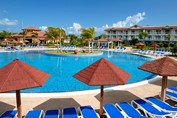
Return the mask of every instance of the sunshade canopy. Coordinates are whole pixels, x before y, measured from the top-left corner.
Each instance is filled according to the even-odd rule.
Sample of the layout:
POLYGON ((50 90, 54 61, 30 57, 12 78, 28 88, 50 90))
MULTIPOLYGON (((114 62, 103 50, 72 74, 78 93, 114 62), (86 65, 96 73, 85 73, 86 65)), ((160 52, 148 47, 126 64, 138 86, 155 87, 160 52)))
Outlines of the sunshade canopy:
POLYGON ((161 47, 156 43, 152 43, 151 46, 152 47, 161 47))
POLYGON ((110 41, 117 42, 121 42, 121 40, 117 38, 115 38, 110 41))
POLYGON ((145 44, 141 42, 134 44, 137 46, 144 46, 145 44))
POLYGON ((168 57, 164 57, 150 62, 148 62, 137 68, 139 68, 139 69, 147 71, 158 75, 165 76, 177 76, 177 61, 168 57))
POLYGON ((49 74, 46 73, 33 67, 29 65, 24 63, 17 59, 14 59, 12 62, 5 66, 0 69, 0 92, 7 92, 15 90, 19 90, 27 88, 32 88, 40 86, 42 86, 47 79, 49 78, 49 74))
POLYGON ((120 68, 103 58, 101 58, 101 59, 92 64, 79 72, 74 75, 74 77, 83 82, 89 85, 116 85, 125 84, 129 78, 130 76, 131 75, 120 68))

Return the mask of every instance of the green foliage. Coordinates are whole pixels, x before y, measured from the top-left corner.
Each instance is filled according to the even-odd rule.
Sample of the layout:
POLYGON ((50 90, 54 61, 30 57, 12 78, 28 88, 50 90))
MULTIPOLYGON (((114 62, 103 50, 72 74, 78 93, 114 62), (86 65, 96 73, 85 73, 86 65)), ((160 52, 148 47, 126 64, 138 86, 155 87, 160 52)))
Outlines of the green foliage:
POLYGON ((171 35, 169 34, 168 33, 165 37, 168 42, 168 47, 170 50, 170 45, 171 35))
POLYGON ((130 41, 131 46, 132 45, 136 45, 134 44, 138 43, 138 39, 134 38, 131 40, 130 41))
POLYGON ((172 49, 171 48, 172 55, 176 55, 177 51, 177 46, 176 43, 172 49))
POLYGON ((0 32, 0 40, 2 40, 6 38, 11 36, 12 33, 4 30, 5 31, 0 32))
POLYGON ((106 34, 102 34, 94 38, 94 40, 97 40, 101 38, 107 38, 107 35, 106 34))
POLYGON ((68 38, 70 39, 70 45, 76 45, 77 43, 78 37, 76 35, 72 34, 68 34, 67 37, 68 38))
POLYGON ((148 33, 146 32, 141 32, 140 31, 139 36, 140 41, 142 39, 146 39, 144 38, 148 37, 148 33))
POLYGON ((96 35, 95 28, 91 27, 93 28, 87 28, 79 30, 81 31, 81 37, 84 39, 88 39, 93 40, 93 39, 95 36, 96 35))

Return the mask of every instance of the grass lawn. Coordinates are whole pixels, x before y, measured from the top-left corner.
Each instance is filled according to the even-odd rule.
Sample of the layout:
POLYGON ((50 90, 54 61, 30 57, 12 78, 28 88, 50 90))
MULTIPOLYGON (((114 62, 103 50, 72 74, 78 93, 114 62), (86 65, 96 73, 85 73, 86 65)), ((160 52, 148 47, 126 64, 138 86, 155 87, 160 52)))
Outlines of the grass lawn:
POLYGON ((71 50, 67 51, 63 50, 61 54, 61 52, 57 52, 56 50, 54 51, 49 51, 45 52, 48 54, 61 55, 91 55, 98 54, 102 54, 102 52, 96 51, 88 53, 89 52, 84 53, 80 51, 76 54, 73 53, 75 52, 71 50))

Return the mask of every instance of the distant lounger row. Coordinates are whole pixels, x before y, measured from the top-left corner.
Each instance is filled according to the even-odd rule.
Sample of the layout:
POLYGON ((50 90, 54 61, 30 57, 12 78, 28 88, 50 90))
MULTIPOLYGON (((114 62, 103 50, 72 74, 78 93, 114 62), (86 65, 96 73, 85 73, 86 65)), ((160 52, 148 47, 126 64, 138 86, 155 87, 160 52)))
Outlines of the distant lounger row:
POLYGON ((171 53, 171 51, 170 50, 166 50, 158 49, 154 51, 152 50, 134 50, 133 52, 147 55, 161 56, 172 54, 171 53))
MULTIPOLYGON (((177 116, 177 107, 174 107, 165 102, 161 101, 161 100, 154 97, 147 97, 149 98, 142 99, 132 100, 130 105, 128 102, 115 103, 117 104, 113 105, 115 104, 104 104, 103 108, 104 110, 104 116, 106 116, 108 118, 146 118, 150 117, 155 118, 164 118, 169 117, 176 118, 177 116)), ((30 111, 26 114, 24 118, 99 118, 99 116, 94 109, 90 106, 82 106, 77 109, 73 107, 71 108, 65 108, 62 110, 47 110, 45 113, 41 110, 34 110, 30 111)), ((177 88, 171 87, 169 87, 167 91, 167 97, 176 101, 177 101, 177 88)), ((0 116, 0 118, 4 118, 8 117, 9 118, 13 118, 17 116, 17 111, 15 110, 11 111, 7 111, 0 116)))
POLYGON ((76 46, 62 46, 62 49, 67 50, 72 50, 76 49, 76 46))
POLYGON ((115 52, 125 52, 126 50, 126 48, 120 47, 119 46, 115 48, 115 52))

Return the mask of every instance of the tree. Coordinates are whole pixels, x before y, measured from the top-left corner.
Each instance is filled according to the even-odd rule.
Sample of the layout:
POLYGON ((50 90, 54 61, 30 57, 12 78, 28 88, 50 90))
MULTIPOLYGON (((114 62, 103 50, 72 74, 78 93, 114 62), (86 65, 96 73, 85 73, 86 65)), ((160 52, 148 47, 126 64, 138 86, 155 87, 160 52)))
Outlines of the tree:
MULTIPOLYGON (((50 39, 54 41, 54 42, 58 42, 59 39, 60 46, 60 52, 62 52, 62 48, 61 44, 62 46, 61 41, 66 35, 65 30, 61 28, 48 27, 48 28, 45 35, 50 39)), ((58 52, 58 47, 59 49, 58 45, 57 48, 58 46, 57 50, 58 52)))
POLYGON ((93 40, 96 34, 95 28, 93 27, 91 28, 87 28, 79 30, 81 31, 81 36, 83 39, 87 39, 89 42, 89 54, 90 52, 90 41, 93 40))
POLYGON ((68 34, 67 36, 70 40, 70 45, 76 45, 77 43, 77 41, 78 37, 76 35, 72 34, 68 34))
POLYGON ((136 45, 134 44, 138 43, 138 39, 134 38, 131 40, 130 41, 131 46, 132 45, 136 45))
POLYGON ((165 37, 168 43, 168 49, 170 49, 170 45, 171 35, 169 34, 168 33, 165 37))
POLYGON ((38 34, 37 32, 32 32, 32 36, 30 37, 34 38, 36 43, 39 43, 37 42, 38 34))
POLYGON ((25 41, 26 37, 26 36, 28 32, 26 29, 25 30, 24 28, 22 33, 19 33, 23 35, 23 43, 25 41))
POLYGON ((148 37, 148 33, 143 31, 144 32, 139 32, 139 37, 140 41, 142 39, 146 39, 144 38, 148 37))
POLYGON ((0 40, 4 40, 5 38, 10 37, 12 33, 4 30, 1 32, 0 33, 0 40))

